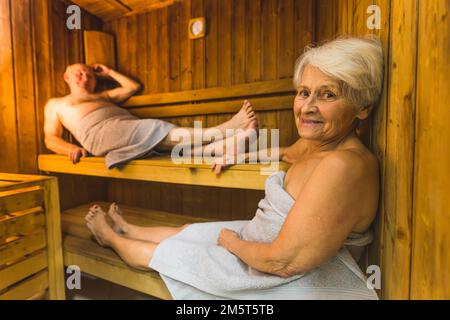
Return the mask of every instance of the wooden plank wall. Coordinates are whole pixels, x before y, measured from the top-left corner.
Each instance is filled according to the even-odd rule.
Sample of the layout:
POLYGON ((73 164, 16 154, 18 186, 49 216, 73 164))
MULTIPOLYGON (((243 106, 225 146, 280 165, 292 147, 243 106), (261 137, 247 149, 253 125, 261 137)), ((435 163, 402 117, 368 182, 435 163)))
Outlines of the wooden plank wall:
MULTIPOLYGON (((282 79, 292 77, 295 60, 303 51, 304 47, 314 40, 314 1, 274 0, 185 0, 167 8, 104 23, 103 30, 116 36, 118 65, 120 71, 140 80, 144 84, 143 94, 218 87, 260 81, 282 79), (208 34, 205 38, 193 41, 188 39, 188 22, 191 17, 206 17, 208 34)), ((249 218, 253 216, 257 203, 264 194, 259 191, 243 191, 138 182, 111 181, 109 185, 109 199, 132 205, 137 204, 144 207, 185 214, 222 219, 249 218)), ((284 128, 280 132, 280 145, 292 144, 298 137, 291 111, 260 112, 258 116, 262 128, 284 128)), ((230 118, 232 114, 169 118, 167 120, 181 126, 192 126, 194 121, 202 121, 203 126, 214 126, 230 118)))
MULTIPOLYGON (((27 173, 37 173, 37 154, 46 152, 43 136, 44 108, 46 101, 51 97, 64 95, 69 92, 63 79, 63 74, 68 64, 83 61, 83 45, 80 30, 67 30, 66 25, 66 9, 68 4, 62 1, 42 0, 37 1, 27 0, 20 1, 0 0, 0 68, 1 72, 0 81, 0 144, 2 148, 0 155, 0 172, 27 173)), ((99 182, 95 180, 72 178, 66 177, 59 188, 73 190, 73 192, 60 192, 69 204, 83 202, 91 198, 90 196, 77 195, 78 190, 106 190, 105 184, 102 188, 92 188, 92 184, 99 186, 99 182)), ((93 29, 100 30, 102 26, 101 20, 82 11, 82 29, 93 29)), ((96 192, 97 197, 101 197, 101 192, 96 192)))
POLYGON ((450 150, 450 137, 448 127, 450 120, 450 110, 448 102, 450 98, 448 87, 450 80, 450 62, 449 58, 450 44, 450 0, 432 1, 418 1, 418 46, 417 59, 418 63, 417 76, 415 134, 416 141, 415 148, 414 175, 413 232, 411 275, 411 299, 450 299, 450 280, 447 275, 450 268, 450 257, 449 253, 450 241, 450 199, 449 195, 450 187, 450 168, 449 164, 450 150))

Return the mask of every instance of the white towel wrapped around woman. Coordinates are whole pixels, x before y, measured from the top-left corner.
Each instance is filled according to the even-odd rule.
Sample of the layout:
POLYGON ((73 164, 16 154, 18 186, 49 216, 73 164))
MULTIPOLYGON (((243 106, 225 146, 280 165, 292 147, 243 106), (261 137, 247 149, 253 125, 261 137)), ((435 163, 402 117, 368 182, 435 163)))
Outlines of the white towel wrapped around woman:
MULTIPOLYGON (((245 240, 261 242, 271 242, 276 238, 287 215, 295 201, 283 188, 285 172, 278 172, 267 178, 265 188, 266 196, 259 203, 255 217, 249 221, 239 221, 200 223, 192 224, 177 234, 161 242, 156 248, 149 267, 159 272, 174 299, 344 299, 378 299, 375 291, 367 287, 366 278, 345 246, 339 250, 338 254, 327 262, 309 272, 286 278, 259 272, 251 268, 226 249, 217 245, 217 239, 222 228, 227 228, 235 231, 245 240)), ((364 246, 372 241, 371 232, 364 234, 350 234, 344 245, 364 246)))

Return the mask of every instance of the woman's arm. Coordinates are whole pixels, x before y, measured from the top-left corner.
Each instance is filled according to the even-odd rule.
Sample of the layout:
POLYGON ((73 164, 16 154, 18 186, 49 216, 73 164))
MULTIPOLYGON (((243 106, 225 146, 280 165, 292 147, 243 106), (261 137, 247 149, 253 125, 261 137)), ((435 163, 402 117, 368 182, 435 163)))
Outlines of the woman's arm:
POLYGON ((260 271, 286 277, 306 272, 325 262, 336 254, 359 219, 362 208, 362 203, 371 189, 367 185, 366 166, 358 156, 344 152, 326 157, 316 168, 306 184, 288 215, 277 238, 271 243, 260 243, 241 240, 235 233, 229 230, 222 231, 218 242, 250 266, 260 271))
POLYGON ((283 161, 291 164, 295 161, 298 148, 299 144, 299 140, 292 145, 287 147, 283 147, 271 148, 263 150, 245 153, 242 159, 239 159, 244 162, 238 162, 235 155, 233 159, 229 159, 227 155, 220 161, 212 163, 212 169, 218 176, 222 170, 229 166, 236 164, 243 163, 249 163, 249 160, 254 161, 265 163, 266 162, 279 161, 283 161))

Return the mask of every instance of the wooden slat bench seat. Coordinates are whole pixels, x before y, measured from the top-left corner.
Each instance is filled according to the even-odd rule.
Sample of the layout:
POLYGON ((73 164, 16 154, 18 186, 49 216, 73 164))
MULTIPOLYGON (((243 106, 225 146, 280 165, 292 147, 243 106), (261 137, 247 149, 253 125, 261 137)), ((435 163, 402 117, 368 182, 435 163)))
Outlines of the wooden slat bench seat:
MULTIPOLYGON (((61 216, 63 236, 64 265, 75 265, 79 267, 81 271, 94 276, 141 292, 162 299, 172 299, 163 281, 157 272, 151 271, 145 272, 127 266, 113 250, 102 247, 95 242, 85 224, 84 218, 89 208, 93 204, 87 204, 64 211, 61 216)), ((205 219, 179 215, 158 211, 126 206, 121 206, 125 219, 134 224, 144 226, 179 226, 188 223, 212 221, 205 219)), ((95 202, 106 210, 109 204, 102 202, 95 202)))
POLYGON ((39 170, 44 171, 58 173, 85 175, 103 177, 137 180, 206 186, 244 189, 263 190, 267 175, 261 174, 261 169, 267 170, 271 172, 279 170, 286 170, 289 166, 281 161, 278 166, 261 164, 245 164, 232 166, 223 172, 220 176, 216 176, 211 170, 210 164, 174 164, 169 156, 140 160, 135 160, 130 162, 121 168, 107 169, 103 158, 97 157, 90 157, 84 158, 77 164, 72 164, 69 160, 67 156, 55 155, 39 155, 39 170))

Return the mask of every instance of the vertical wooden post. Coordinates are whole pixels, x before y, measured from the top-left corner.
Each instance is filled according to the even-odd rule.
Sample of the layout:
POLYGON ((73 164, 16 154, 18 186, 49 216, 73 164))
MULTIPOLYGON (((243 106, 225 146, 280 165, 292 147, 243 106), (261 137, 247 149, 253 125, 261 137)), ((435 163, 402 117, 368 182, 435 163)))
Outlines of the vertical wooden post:
POLYGON ((417 9, 415 1, 408 1, 404 2, 392 1, 391 13, 390 60, 386 67, 389 75, 388 90, 388 104, 387 117, 388 125, 385 158, 385 179, 382 185, 384 197, 384 209, 382 223, 382 250, 381 257, 383 268, 382 280, 383 298, 388 299, 409 299, 410 280, 411 234, 412 204, 413 196, 412 192, 414 157, 414 132, 416 72, 417 54, 417 9))
POLYGON ((49 298, 52 300, 65 300, 65 290, 64 271, 62 249, 61 222, 61 214, 59 202, 59 196, 58 183, 56 177, 51 177, 43 182, 44 190, 45 194, 47 235, 48 261, 49 279, 49 298))
POLYGON ((450 26, 449 22, 450 6, 450 0, 426 0, 418 2, 418 47, 416 115, 414 179, 413 228, 413 237, 411 267, 411 299, 450 299, 450 279, 448 275, 450 268, 450 256, 449 252, 450 240, 449 232, 450 226, 450 168, 449 164, 450 148, 450 135, 449 131, 450 115, 449 101, 450 97, 450 90, 448 89, 450 64, 449 56, 450 44, 450 26))

